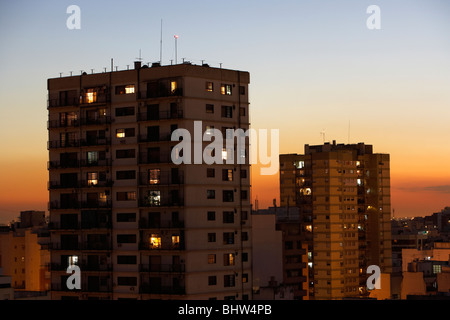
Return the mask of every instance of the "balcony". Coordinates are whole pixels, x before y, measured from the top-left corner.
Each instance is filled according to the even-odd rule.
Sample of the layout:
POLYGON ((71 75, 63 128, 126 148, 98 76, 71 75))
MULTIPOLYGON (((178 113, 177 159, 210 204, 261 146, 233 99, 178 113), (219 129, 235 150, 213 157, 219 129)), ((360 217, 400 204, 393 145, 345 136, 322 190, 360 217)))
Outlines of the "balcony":
POLYGON ((177 88, 173 90, 172 91, 169 87, 169 83, 167 82, 159 82, 158 84, 154 84, 153 88, 148 88, 147 91, 141 90, 139 93, 139 97, 144 97, 148 99, 153 98, 161 98, 175 96, 182 96, 183 92, 182 88, 177 88))
POLYGON ((160 273, 180 273, 185 272, 185 265, 183 264, 140 264, 140 272, 148 272, 153 273, 151 272, 160 273))
POLYGON ((94 92, 90 93, 86 93, 81 97, 80 102, 81 105, 92 105, 105 104, 111 100, 110 98, 110 94, 106 93, 97 93, 94 92))
POLYGON ((103 187, 101 188, 107 187, 111 187, 114 181, 110 180, 105 180, 103 181, 99 180, 95 180, 95 182, 91 181, 83 180, 79 180, 81 181, 76 181, 69 183, 63 183, 59 181, 49 181, 48 184, 48 190, 61 189, 86 188, 103 187))
POLYGON ((97 200, 93 200, 91 201, 82 201, 81 204, 81 208, 94 208, 92 209, 101 208, 109 208, 113 205, 112 204, 111 200, 101 201, 97 200))
POLYGON ((77 251, 81 250, 82 244, 80 243, 74 243, 76 242, 69 243, 55 242, 52 242, 48 243, 48 249, 51 250, 62 250, 73 251, 77 251))
POLYGON ((49 225, 49 230, 78 230, 80 229, 80 225, 78 222, 74 223, 56 222, 49 222, 48 227, 49 225))
POLYGON ((139 250, 148 250, 152 251, 157 250, 155 251, 162 250, 185 250, 185 247, 183 242, 175 243, 170 242, 166 243, 163 243, 159 245, 155 245, 151 243, 147 242, 142 242, 140 243, 139 244, 139 250))
POLYGON ((172 175, 168 172, 161 172, 159 177, 151 178, 150 180, 149 174, 146 172, 141 172, 139 176, 139 184, 142 186, 148 186, 171 185, 180 185, 184 184, 184 173, 181 171, 182 172, 177 175, 172 175))
MULTIPOLYGON (((171 133, 168 133, 164 134, 160 134, 157 136, 150 135, 146 134, 139 135, 138 138, 138 142, 142 142, 140 143, 147 142, 166 142, 171 141, 171 133)), ((173 141, 176 142, 180 142, 178 141, 173 141)))
POLYGON ((111 166, 112 162, 111 159, 102 159, 104 160, 91 161, 85 160, 81 160, 78 164, 82 167, 98 167, 107 166, 111 166))
POLYGON ((166 111, 162 111, 155 113, 148 113, 150 112, 144 113, 138 113, 137 116, 138 121, 156 121, 163 120, 178 119, 182 119, 183 117, 183 110, 181 109, 176 109, 178 110, 166 111))
POLYGON ((184 221, 156 221, 158 222, 153 221, 149 221, 145 218, 141 218, 139 221, 139 228, 142 229, 177 229, 184 228, 184 221))
POLYGON ((142 164, 149 164, 168 163, 172 163, 171 154, 162 154, 154 153, 156 154, 148 153, 144 152, 139 154, 139 163, 142 164))
POLYGON ((111 140, 109 138, 91 137, 93 138, 82 139, 81 142, 81 146, 96 146, 109 145, 111 144, 111 140))
POLYGON ((82 118, 80 122, 82 126, 83 125, 85 126, 90 125, 101 125, 110 124, 111 122, 111 117, 107 116, 101 116, 103 117, 93 118, 82 118))
POLYGON ((148 199, 139 199, 139 207, 175 207, 184 206, 184 198, 182 197, 174 198, 170 197, 168 198, 156 199, 152 200, 148 199))
POLYGON ((47 127, 48 129, 55 128, 71 128, 80 126, 80 121, 78 120, 64 121, 56 120, 52 120, 47 122, 47 127))
POLYGON ((71 97, 73 98, 59 99, 49 99, 48 102, 48 108, 60 107, 71 106, 78 106, 80 101, 79 97, 71 97))
POLYGON ((80 202, 75 200, 71 201, 62 201, 64 202, 57 201, 53 201, 49 202, 49 209, 76 209, 80 208, 80 202))
POLYGON ((91 251, 105 250, 109 251, 112 250, 112 246, 110 243, 102 242, 90 242, 86 241, 81 244, 81 250, 93 250, 91 251))
POLYGON ((112 224, 111 221, 82 221, 81 226, 82 229, 110 229, 112 228, 112 224))
POLYGON ((81 140, 77 139, 73 140, 63 141, 60 140, 48 141, 47 149, 65 148, 69 148, 80 147, 81 145, 81 140))
POLYGON ((48 161, 47 169, 51 169, 70 168, 79 168, 80 166, 80 161, 76 160, 71 160, 73 161, 48 161))
POLYGON ((186 291, 184 286, 161 286, 163 285, 158 286, 152 285, 148 283, 144 283, 142 284, 141 284, 139 289, 139 293, 148 294, 159 294, 180 295, 184 295, 186 291))

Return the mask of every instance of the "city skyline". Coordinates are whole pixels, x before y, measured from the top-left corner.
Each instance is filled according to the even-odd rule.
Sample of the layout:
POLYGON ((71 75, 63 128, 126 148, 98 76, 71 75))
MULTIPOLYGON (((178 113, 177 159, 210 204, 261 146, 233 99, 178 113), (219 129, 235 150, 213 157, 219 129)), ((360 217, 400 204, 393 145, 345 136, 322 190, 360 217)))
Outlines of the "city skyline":
MULTIPOLYGON (((322 1, 313 3, 285 1, 280 4, 268 1, 230 2, 225 6, 218 2, 195 1, 190 3, 174 2, 171 6, 132 0, 126 7, 98 2, 79 1, 75 3, 46 1, 42 3, 26 2, 2 3, 0 13, 0 37, 6 45, 0 52, 3 72, 0 85, 2 132, 8 139, 2 143, 6 151, 1 158, 3 181, 0 200, 0 222, 7 223, 24 210, 47 210, 48 197, 47 140, 46 79, 79 74, 83 71, 98 73, 110 69, 111 57, 119 70, 129 69, 142 51, 143 63, 158 61, 160 52, 160 24, 163 19, 163 66, 175 59, 174 34, 178 35, 178 63, 185 59, 195 64, 208 63, 213 67, 250 71, 249 99, 252 107, 250 116, 251 128, 280 129, 280 153, 301 153, 305 144, 322 144, 324 130, 326 141, 373 144, 377 153, 391 154, 392 207, 396 217, 430 215, 448 205, 450 171, 447 167, 450 157, 447 128, 449 109, 450 42, 446 34, 450 29, 450 23, 444 19, 450 5, 441 1, 399 1, 394 4, 384 1, 349 1, 344 4, 322 1), (381 30, 370 30, 366 27, 367 7, 376 3, 381 9, 381 30), (73 3, 81 8, 81 30, 69 30, 65 23, 70 15, 65 11, 73 3)), ((261 176, 257 174, 259 166, 254 164, 252 171, 252 204, 258 197, 259 209, 271 205, 274 198, 279 202, 279 175, 261 176)))

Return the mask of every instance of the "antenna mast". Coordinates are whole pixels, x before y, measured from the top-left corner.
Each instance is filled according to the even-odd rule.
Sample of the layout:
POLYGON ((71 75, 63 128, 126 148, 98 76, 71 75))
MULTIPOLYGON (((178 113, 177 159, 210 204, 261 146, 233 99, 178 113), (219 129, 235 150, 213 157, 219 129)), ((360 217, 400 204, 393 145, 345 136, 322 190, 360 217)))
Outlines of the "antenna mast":
POLYGON ((163 43, 162 38, 162 31, 163 25, 163 21, 161 18, 161 23, 160 38, 160 65, 162 65, 162 41, 163 43))

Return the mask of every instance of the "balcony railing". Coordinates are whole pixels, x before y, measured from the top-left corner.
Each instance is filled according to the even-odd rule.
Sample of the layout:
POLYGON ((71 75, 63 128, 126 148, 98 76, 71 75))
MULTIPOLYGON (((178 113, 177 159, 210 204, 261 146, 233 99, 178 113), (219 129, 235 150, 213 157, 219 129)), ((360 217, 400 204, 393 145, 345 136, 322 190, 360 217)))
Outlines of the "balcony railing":
MULTIPOLYGON (((167 133, 163 134, 159 134, 158 136, 156 136, 145 134, 139 135, 138 137, 138 141, 141 142, 164 142, 171 141, 171 133, 167 133)), ((178 142, 180 141, 175 141, 178 142)))
POLYGON ((139 163, 141 164, 145 164, 164 163, 172 163, 171 154, 160 154, 154 153, 156 154, 150 154, 145 152, 139 154, 139 163))
POLYGON ((142 207, 168 207, 183 206, 184 204, 184 199, 183 197, 173 198, 172 197, 166 198, 162 197, 164 198, 158 200, 154 199, 155 200, 147 199, 140 199, 139 202, 139 206, 142 207))
POLYGON ((75 140, 62 141, 58 140, 48 141, 48 145, 47 147, 48 149, 63 148, 67 148, 80 147, 81 145, 81 140, 77 139, 75 140))
POLYGON ((92 97, 86 96, 88 95, 83 95, 80 100, 80 104, 87 105, 106 104, 104 103, 110 102, 110 94, 106 93, 102 93, 104 94, 96 94, 96 95, 92 97))
POLYGON ((93 181, 85 180, 81 180, 79 181, 75 181, 72 183, 62 183, 59 181, 49 181, 48 184, 48 189, 55 189, 74 188, 83 188, 104 187, 111 187, 114 181, 110 180, 97 180, 93 181))
POLYGON ((81 288, 80 290, 76 289, 69 290, 66 284, 64 283, 52 283, 51 286, 52 291, 68 291, 81 292, 79 291, 86 292, 97 292, 101 293, 108 292, 112 292, 112 284, 104 285, 106 286, 90 285, 84 281, 82 284, 81 282, 81 288))
POLYGON ((84 139, 81 140, 81 145, 84 146, 96 146, 105 145, 109 145, 111 144, 111 140, 109 138, 105 138, 95 137, 94 138, 90 138, 84 139))
POLYGON ((184 184, 184 174, 181 170, 178 175, 172 175, 168 172, 161 172, 159 177, 152 178, 150 179, 148 172, 141 172, 139 175, 139 182, 141 186, 145 186, 168 185, 177 185, 184 184))
POLYGON ((110 208, 112 204, 110 200, 104 201, 82 201, 82 202, 73 200, 75 201, 67 201, 63 202, 57 201, 53 201, 49 202, 49 209, 69 209, 90 208, 110 208))
POLYGON ((82 201, 81 204, 81 208, 110 208, 112 204, 111 200, 103 201, 96 201, 92 200, 94 201, 82 201))
POLYGON ((142 113, 138 113, 137 117, 138 121, 156 121, 160 120, 177 119, 182 119, 183 117, 183 110, 181 109, 176 109, 178 110, 166 111, 162 111, 155 113, 147 113, 149 112, 142 113))
POLYGON ((155 245, 148 242, 142 242, 140 243, 139 244, 139 249, 142 250, 152 250, 150 251, 157 250, 184 250, 185 248, 184 244, 183 242, 175 243, 170 243, 172 242, 167 243, 163 243, 159 245, 155 245))
POLYGON ((70 168, 77 168, 80 166, 80 162, 77 160, 74 160, 70 161, 48 161, 48 166, 47 164, 48 169, 70 168))
POLYGON ((184 228, 184 221, 156 221, 158 222, 153 221, 149 221, 145 218, 141 218, 139 221, 139 228, 142 229, 177 229, 184 228))
POLYGON ((72 97, 74 98, 60 99, 49 99, 48 102, 48 108, 58 107, 71 106, 78 106, 80 101, 79 97, 72 97))
POLYGON ((76 222, 77 223, 73 223, 55 222, 49 222, 49 224, 48 225, 50 230, 76 230, 80 229, 80 223, 76 222))
POLYGON ((48 129, 53 128, 63 128, 72 127, 76 127, 80 126, 80 121, 78 120, 65 121, 55 120, 50 120, 52 121, 48 121, 47 127, 48 129))
POLYGON ((164 273, 162 272, 171 273, 180 273, 185 272, 185 265, 183 264, 141 264, 140 267, 140 271, 143 272, 153 272, 164 273))
POLYGON ((81 121, 81 125, 99 125, 110 124, 111 122, 111 117, 109 116, 101 116, 103 117, 93 118, 82 118, 81 121))
POLYGON ((141 90, 139 94, 140 97, 153 98, 167 97, 174 96, 182 96, 183 92, 182 88, 177 88, 174 90, 170 90, 168 86, 166 85, 162 85, 160 86, 159 86, 153 90, 141 90))
POLYGON ((158 286, 152 285, 148 283, 145 283, 140 285, 139 291, 140 293, 155 294, 160 294, 179 295, 184 295, 186 291, 184 286, 158 286))

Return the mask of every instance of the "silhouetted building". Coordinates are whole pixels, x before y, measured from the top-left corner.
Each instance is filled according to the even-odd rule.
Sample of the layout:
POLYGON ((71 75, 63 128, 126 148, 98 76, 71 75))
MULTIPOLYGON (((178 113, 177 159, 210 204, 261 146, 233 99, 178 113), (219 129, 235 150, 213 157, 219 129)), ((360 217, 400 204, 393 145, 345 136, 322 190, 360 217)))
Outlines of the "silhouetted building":
POLYGON ((306 235, 305 241, 313 257, 310 266, 309 291, 310 297, 314 299, 337 299, 367 296, 366 283, 367 276, 366 272, 368 265, 378 265, 383 273, 390 274, 392 269, 391 238, 390 174, 388 154, 373 154, 372 146, 361 143, 348 145, 333 142, 315 146, 305 145, 305 155, 291 154, 280 155, 280 194, 281 206, 295 206, 299 208, 300 221, 304 221, 301 229, 306 235), (312 231, 308 237, 308 228, 312 231))
MULTIPOLYGON (((172 149, 180 157, 188 156, 187 150, 179 150, 179 141, 171 141, 172 133, 177 129, 187 129, 192 137, 191 150, 194 155, 194 120, 203 121, 200 136, 212 137, 213 129, 249 129, 248 91, 249 73, 186 63, 168 66, 142 66, 137 62, 134 70, 112 72, 48 79, 49 177, 53 299, 102 299, 251 299, 251 271, 250 168, 247 155, 244 164, 208 164, 174 164, 171 155, 172 149), (82 273, 81 290, 68 290, 66 286, 68 264, 78 264, 82 273)), ((219 155, 225 161, 231 157, 227 150, 220 150, 219 155)), ((212 142, 201 142, 203 149, 212 142)))

